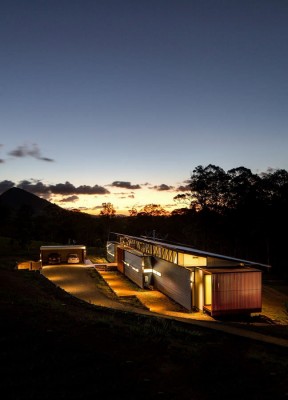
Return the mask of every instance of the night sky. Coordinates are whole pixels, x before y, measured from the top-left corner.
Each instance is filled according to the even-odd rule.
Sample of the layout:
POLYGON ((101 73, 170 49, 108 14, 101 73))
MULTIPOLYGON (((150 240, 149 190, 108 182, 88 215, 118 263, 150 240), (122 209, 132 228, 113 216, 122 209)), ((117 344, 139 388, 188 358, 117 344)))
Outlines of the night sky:
POLYGON ((193 170, 198 166, 212 164, 227 170, 243 166, 255 173, 265 172, 269 169, 288 169, 288 1, 267 0, 144 0, 1 0, 0 27, 0 130, 0 193, 15 185, 29 190, 66 208, 78 208, 97 213, 103 202, 111 202, 120 214, 134 205, 138 208, 149 203, 161 204, 168 208, 174 206, 173 197, 185 188, 193 170))

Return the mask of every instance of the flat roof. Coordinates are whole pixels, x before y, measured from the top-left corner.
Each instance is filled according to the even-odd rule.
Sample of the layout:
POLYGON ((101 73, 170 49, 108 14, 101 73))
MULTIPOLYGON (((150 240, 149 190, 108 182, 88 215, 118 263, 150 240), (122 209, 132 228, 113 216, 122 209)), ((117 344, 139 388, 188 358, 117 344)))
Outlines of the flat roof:
POLYGON ((59 250, 64 249, 62 250, 69 249, 69 250, 76 249, 84 249, 87 247, 83 245, 54 245, 56 246, 50 245, 52 246, 42 246, 41 245, 40 250, 59 250))

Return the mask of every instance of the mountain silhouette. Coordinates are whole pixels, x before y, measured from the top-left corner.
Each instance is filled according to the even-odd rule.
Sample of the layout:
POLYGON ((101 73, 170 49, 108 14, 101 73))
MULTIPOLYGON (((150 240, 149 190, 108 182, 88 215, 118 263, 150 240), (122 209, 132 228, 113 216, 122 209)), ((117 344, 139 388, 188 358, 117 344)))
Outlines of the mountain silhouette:
POLYGON ((44 212, 47 208, 51 209, 52 208, 58 209, 63 212, 67 211, 45 199, 43 199, 23 189, 14 187, 9 189, 0 195, 0 206, 4 206, 12 211, 17 211, 25 206, 31 210, 33 214, 40 214, 44 212))
POLYGON ((101 221, 94 218, 88 214, 67 210, 23 189, 13 187, 0 195, 0 236, 13 238, 16 242, 22 246, 28 246, 31 240, 39 240, 48 243, 54 243, 69 244, 71 239, 77 243, 83 243, 87 244, 95 242, 95 235, 98 231, 98 238, 102 233, 101 227, 98 222, 101 221))

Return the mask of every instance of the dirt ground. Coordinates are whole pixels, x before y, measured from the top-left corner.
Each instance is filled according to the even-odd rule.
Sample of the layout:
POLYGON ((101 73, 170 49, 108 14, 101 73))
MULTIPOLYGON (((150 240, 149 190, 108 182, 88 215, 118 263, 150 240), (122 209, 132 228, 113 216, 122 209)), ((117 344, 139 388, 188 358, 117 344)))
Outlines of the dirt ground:
MULTIPOLYGON (((1 330, 0 338, 2 373, 1 387, 6 399, 68 399, 123 398, 128 399, 207 400, 215 397, 223 399, 267 400, 288 399, 288 349, 199 327, 188 326, 159 318, 133 314, 120 310, 115 311, 92 305, 69 295, 39 274, 25 271, 0 270, 1 330)), ((275 320, 270 323, 269 328, 284 327, 281 313, 275 312, 275 320)), ((266 292, 275 298, 274 287, 269 287, 266 292)), ((264 303, 263 311, 273 306, 264 303)))

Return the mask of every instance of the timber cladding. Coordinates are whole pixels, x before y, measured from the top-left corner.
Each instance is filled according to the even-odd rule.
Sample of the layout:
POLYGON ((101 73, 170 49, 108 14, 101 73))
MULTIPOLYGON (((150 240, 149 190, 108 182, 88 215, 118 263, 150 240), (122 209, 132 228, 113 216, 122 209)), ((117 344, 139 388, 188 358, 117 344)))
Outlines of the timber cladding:
MULTIPOLYGON (((248 313, 257 312, 261 312, 262 308, 262 272, 254 269, 242 269, 244 270, 235 269, 235 271, 231 270, 219 271, 211 269, 210 274, 204 276, 210 276, 211 291, 210 300, 210 304, 204 304, 204 309, 207 307, 212 316, 218 316, 218 315, 238 312, 244 312, 248 313)), ((204 284, 205 289, 207 289, 204 284)))

